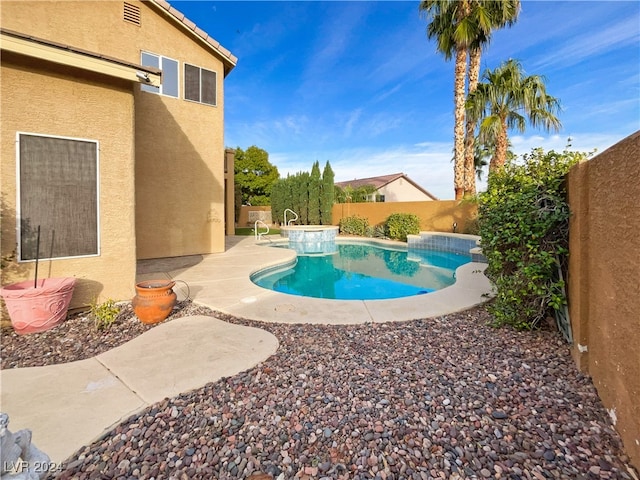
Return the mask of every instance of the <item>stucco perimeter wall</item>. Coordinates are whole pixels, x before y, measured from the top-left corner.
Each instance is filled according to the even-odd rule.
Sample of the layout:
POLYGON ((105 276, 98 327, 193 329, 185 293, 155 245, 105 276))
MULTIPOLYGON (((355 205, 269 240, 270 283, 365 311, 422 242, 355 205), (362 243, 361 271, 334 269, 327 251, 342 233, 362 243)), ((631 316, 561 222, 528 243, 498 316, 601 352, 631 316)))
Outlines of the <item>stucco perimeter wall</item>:
MULTIPOLYGON (((1 139, 0 174, 3 205, 1 232, 1 248, 3 258, 11 254, 17 246, 16 199, 16 132, 87 139, 99 142, 99 243, 101 254, 97 256, 41 261, 39 265, 39 277, 72 276, 78 278, 71 305, 72 308, 87 305, 96 295, 100 298, 127 299, 133 297, 136 265, 134 226, 133 131, 133 97, 130 83, 51 64, 3 52, 2 58, 0 95, 3 99, 0 117, 1 139)), ((2 271, 2 285, 34 278, 35 262, 10 262, 2 271)))
POLYGON ((626 449, 635 467, 640 469, 640 211, 640 133, 639 131, 590 160, 574 166, 568 176, 569 201, 572 213, 570 221, 569 308, 574 339, 572 353, 580 369, 590 374, 604 405, 609 412, 623 440, 626 449))
POLYGON ((445 201, 399 202, 355 203, 334 204, 332 212, 332 221, 333 225, 339 225, 341 219, 347 217, 356 215, 367 218, 371 226, 383 223, 392 213, 407 213, 417 215, 420 219, 420 229, 426 231, 453 232, 453 222, 457 223, 457 233, 466 233, 473 225, 473 221, 477 216, 477 205, 470 202, 449 200, 445 201))
POLYGON ((243 205, 240 209, 239 219, 237 223, 238 227, 254 227, 256 219, 265 222, 268 226, 272 225, 272 221, 271 206, 251 206, 243 205))

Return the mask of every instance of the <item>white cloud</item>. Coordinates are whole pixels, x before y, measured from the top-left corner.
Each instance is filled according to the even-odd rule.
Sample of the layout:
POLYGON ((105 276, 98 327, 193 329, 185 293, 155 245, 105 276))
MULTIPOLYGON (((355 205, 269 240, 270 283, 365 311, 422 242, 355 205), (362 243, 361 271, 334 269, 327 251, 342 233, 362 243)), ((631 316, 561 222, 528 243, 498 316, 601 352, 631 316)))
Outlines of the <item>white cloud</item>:
POLYGON ((579 63, 586 58, 601 54, 622 46, 637 44, 640 37, 640 31, 638 27, 638 17, 629 17, 601 31, 595 31, 591 29, 579 35, 567 39, 564 46, 545 53, 543 57, 533 64, 535 70, 544 70, 552 65, 561 64, 563 68, 579 63))
POLYGON ((362 114, 362 109, 358 108, 350 113, 345 125, 344 136, 346 137, 350 137, 352 133, 354 127, 360 118, 362 114))
POLYGON ((366 148, 337 150, 317 151, 313 158, 309 158, 309 154, 305 152, 305 158, 301 160, 295 152, 278 152, 270 155, 270 162, 277 166, 282 177, 302 171, 310 171, 313 161, 318 160, 322 168, 328 159, 335 174, 337 182, 359 178, 364 178, 403 172, 424 188, 441 199, 453 198, 453 166, 450 160, 450 146, 446 144, 438 144, 434 143, 426 145, 403 146, 381 149, 366 148))
MULTIPOLYGON (((277 152, 270 155, 270 161, 278 167, 281 177, 303 171, 310 171, 314 161, 318 160, 322 169, 326 161, 329 160, 336 177, 336 182, 403 172, 428 191, 442 200, 454 199, 453 180, 453 164, 451 160, 451 145, 443 142, 424 142, 413 145, 398 145, 391 148, 378 149, 368 148, 315 151, 311 155, 306 151, 303 156, 295 152, 277 152)), ((539 147, 545 150, 564 151, 567 145, 567 137, 559 135, 543 136, 539 135, 521 136, 510 137, 513 150, 519 156, 539 147)), ((615 135, 583 132, 571 136, 571 150, 589 152, 596 150, 598 154, 623 139, 625 135, 615 135)), ((478 192, 486 189, 486 171, 482 181, 477 181, 478 192)))

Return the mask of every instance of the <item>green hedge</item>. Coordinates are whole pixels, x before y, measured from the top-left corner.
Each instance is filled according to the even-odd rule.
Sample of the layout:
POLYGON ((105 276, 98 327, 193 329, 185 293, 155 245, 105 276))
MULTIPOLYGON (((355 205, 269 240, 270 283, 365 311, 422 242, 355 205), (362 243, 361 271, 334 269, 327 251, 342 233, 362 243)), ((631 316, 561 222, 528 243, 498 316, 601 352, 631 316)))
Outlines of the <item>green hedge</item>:
POLYGON ((340 233, 350 235, 367 236, 369 225, 368 219, 357 215, 353 215, 355 216, 345 217, 340 220, 339 227, 340 233))
POLYGON ((533 329, 548 315, 566 303, 562 290, 564 286, 558 275, 558 267, 566 262, 568 250, 568 224, 570 212, 566 197, 565 177, 571 167, 579 161, 588 158, 588 154, 566 151, 559 153, 552 151, 546 153, 541 149, 534 149, 531 154, 524 155, 522 163, 510 162, 501 170, 491 174, 488 181, 487 191, 479 195, 479 226, 483 252, 488 260, 487 275, 495 286, 496 296, 488 308, 494 317, 496 325, 511 325, 518 329, 533 329))

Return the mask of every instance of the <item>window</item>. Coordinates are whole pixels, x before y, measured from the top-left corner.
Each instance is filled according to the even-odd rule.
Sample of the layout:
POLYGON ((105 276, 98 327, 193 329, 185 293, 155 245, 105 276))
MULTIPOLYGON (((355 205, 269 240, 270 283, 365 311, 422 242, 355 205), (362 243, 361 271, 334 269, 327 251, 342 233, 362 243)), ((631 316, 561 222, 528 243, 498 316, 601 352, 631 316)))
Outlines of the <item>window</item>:
POLYGON ((185 74, 184 99, 193 101, 210 105, 216 105, 216 73, 193 65, 185 64, 185 74))
POLYGON ((63 138, 18 133, 18 163, 19 249, 21 261, 34 260, 37 254, 40 258, 56 258, 99 255, 98 237, 98 145, 96 141, 63 138), (38 227, 40 227, 39 253, 37 248, 38 240, 38 227))
POLYGON ((141 87, 143 91, 165 95, 177 98, 179 90, 178 83, 178 61, 152 53, 142 52, 141 55, 141 64, 144 66, 149 66, 161 69, 162 71, 162 85, 158 87, 142 84, 141 87))

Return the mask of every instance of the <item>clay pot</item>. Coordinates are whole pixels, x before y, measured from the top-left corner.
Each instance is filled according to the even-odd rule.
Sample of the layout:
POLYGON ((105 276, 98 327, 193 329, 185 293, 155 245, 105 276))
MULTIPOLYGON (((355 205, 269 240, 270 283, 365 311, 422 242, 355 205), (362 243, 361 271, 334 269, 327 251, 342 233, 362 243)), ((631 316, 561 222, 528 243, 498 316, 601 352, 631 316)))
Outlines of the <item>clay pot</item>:
POLYGON ((165 280, 150 280, 137 283, 135 287, 137 295, 133 298, 132 303, 133 308, 136 315, 140 321, 146 324, 153 324, 158 323, 164 320, 168 317, 176 303, 177 299, 177 295, 172 289, 175 284, 175 281, 165 280))
POLYGON ((50 329, 61 323, 66 317, 76 281, 75 277, 64 277, 60 278, 49 278, 37 280, 37 287, 32 279, 3 287, 0 292, 6 304, 13 327, 18 334, 24 334, 42 332, 50 329))

